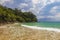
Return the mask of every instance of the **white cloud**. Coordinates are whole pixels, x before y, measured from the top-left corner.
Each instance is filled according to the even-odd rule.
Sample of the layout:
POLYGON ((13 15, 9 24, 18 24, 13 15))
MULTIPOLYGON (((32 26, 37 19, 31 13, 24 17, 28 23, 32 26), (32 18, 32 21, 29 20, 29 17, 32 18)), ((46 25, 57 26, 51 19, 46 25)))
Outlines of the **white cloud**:
POLYGON ((60 12, 59 14, 52 16, 45 16, 47 17, 43 16, 38 16, 38 19, 48 18, 52 20, 50 21, 60 21, 60 12))
POLYGON ((59 13, 54 16, 60 19, 60 13, 59 13))
POLYGON ((22 9, 22 12, 25 12, 27 10, 22 9))
POLYGON ((52 18, 51 19, 56 21, 60 21, 60 13, 54 16, 48 16, 48 18, 52 18))
POLYGON ((57 6, 53 7, 50 11, 50 13, 55 15, 60 14, 60 6, 57 6))
MULTIPOLYGON (((19 7, 22 8, 29 7, 29 3, 30 5, 31 3, 32 7, 30 7, 28 11, 30 10, 31 11, 36 15, 37 15, 38 20, 40 18, 45 18, 45 16, 41 16, 39 12, 42 10, 42 8, 46 7, 45 6, 55 2, 59 2, 60 0, 26 0, 24 1, 28 3, 20 3, 19 7)), ((57 11, 58 8, 60 8, 60 7, 54 7, 53 7, 50 12, 52 15, 53 13, 53 16, 49 15, 51 16, 46 16, 46 18, 54 19, 59 20, 60 20, 60 13, 58 12, 57 11)), ((24 9, 21 10, 26 11, 24 9)), ((43 9, 43 10, 44 10, 45 9, 43 9)))
POLYGON ((39 20, 40 19, 45 18, 45 16, 37 16, 39 20))
POLYGON ((37 13, 39 13, 43 7, 44 8, 47 4, 51 4, 51 3, 59 1, 60 0, 26 0, 24 1, 29 3, 19 3, 21 4, 17 7, 22 8, 30 7, 27 5, 31 4, 33 6, 28 10, 33 11, 37 16, 37 13), (40 6, 37 6, 38 5, 40 6))
POLYGON ((39 3, 39 0, 32 0, 32 3, 35 4, 39 3))
POLYGON ((3 3, 7 2, 13 3, 13 0, 0 0, 0 4, 5 4, 3 3))
MULTIPOLYGON (((37 3, 38 4, 42 6, 39 8, 43 8, 45 5, 50 4, 54 2, 59 2, 60 0, 32 0, 33 6, 34 7, 36 7, 37 3)), ((38 8, 38 7, 37 6, 37 8, 38 8)))
POLYGON ((21 3, 17 6, 22 9, 23 8, 27 7, 29 5, 26 3, 21 3))
MULTIPOLYGON (((53 16, 46 16, 46 18, 50 18, 51 20, 60 21, 60 13, 57 14, 53 16)), ((45 18, 45 16, 40 16, 40 18, 45 18)))
MULTIPOLYGON (((49 17, 47 14, 46 18, 50 18, 52 20, 56 21, 60 21, 60 8, 59 10, 60 6, 56 6, 52 8, 50 12, 51 14, 49 17)), ((40 18, 45 18, 45 16, 41 16, 40 18)))
POLYGON ((32 0, 23 0, 26 2, 30 2, 32 0))
MULTIPOLYGON (((35 15, 37 15, 37 18, 45 18, 45 16, 41 16, 39 12, 40 12, 42 8, 43 8, 47 5, 55 2, 59 2, 60 0, 32 0, 33 5, 32 8, 28 9, 31 10, 33 12, 34 12, 35 15), (42 6, 37 6, 37 5, 41 5, 42 6)), ((56 12, 57 14, 56 10, 57 8, 56 7, 54 8, 50 11, 53 15, 55 15, 56 12), (54 14, 53 12, 54 10, 54 14)), ((51 16, 47 16, 47 18, 55 18, 55 16, 51 16)))
POLYGON ((39 13, 43 7, 44 8, 47 4, 53 3, 51 2, 54 2, 54 0, 32 0, 32 4, 33 4, 32 8, 29 8, 34 11, 32 12, 36 12, 39 13), (41 6, 36 6, 39 5, 41 6))

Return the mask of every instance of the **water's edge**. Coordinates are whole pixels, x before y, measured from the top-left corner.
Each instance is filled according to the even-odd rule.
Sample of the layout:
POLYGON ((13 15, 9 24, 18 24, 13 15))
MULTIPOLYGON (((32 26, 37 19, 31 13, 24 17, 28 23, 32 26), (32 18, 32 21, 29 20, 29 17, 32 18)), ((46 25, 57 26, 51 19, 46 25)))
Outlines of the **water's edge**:
POLYGON ((35 26, 42 27, 53 28, 58 28, 59 30, 60 26, 60 22, 33 22, 29 23, 23 23, 24 25, 35 26))
POLYGON ((31 26, 26 25, 22 24, 21 25, 21 26, 34 29, 45 30, 57 32, 60 32, 60 29, 56 28, 47 28, 43 27, 31 26))

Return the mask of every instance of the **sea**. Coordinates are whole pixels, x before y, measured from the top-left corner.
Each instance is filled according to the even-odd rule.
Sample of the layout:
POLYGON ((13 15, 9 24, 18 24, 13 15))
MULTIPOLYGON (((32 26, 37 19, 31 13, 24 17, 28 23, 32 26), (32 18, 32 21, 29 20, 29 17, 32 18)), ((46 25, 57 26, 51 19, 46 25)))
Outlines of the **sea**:
POLYGON ((42 27, 51 28, 59 28, 60 30, 60 22, 30 22, 28 23, 24 23, 25 25, 32 26, 42 27))

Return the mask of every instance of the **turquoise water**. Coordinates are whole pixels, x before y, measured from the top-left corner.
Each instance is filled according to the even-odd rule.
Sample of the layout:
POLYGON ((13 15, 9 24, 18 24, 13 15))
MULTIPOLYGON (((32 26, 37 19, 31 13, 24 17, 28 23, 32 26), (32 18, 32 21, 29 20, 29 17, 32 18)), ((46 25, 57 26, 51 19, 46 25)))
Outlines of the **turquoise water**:
POLYGON ((44 27, 53 28, 60 28, 60 22, 36 22, 32 23, 24 23, 25 25, 32 26, 44 27))

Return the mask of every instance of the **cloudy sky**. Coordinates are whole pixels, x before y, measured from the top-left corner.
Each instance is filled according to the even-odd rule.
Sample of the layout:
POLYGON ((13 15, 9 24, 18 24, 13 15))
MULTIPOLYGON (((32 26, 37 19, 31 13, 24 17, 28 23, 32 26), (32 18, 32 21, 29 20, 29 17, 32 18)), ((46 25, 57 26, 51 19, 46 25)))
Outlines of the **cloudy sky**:
POLYGON ((41 22, 41 20, 46 21, 60 21, 60 0, 0 0, 0 4, 11 8, 18 8, 22 10, 23 11, 32 11, 37 17, 41 22))

